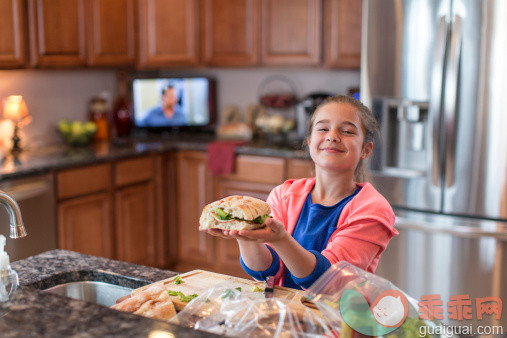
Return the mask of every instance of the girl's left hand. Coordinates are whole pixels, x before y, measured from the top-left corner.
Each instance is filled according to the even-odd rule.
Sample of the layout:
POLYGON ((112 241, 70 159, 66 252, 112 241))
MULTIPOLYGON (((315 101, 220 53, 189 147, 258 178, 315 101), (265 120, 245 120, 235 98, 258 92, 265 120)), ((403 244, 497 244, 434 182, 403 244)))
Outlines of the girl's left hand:
POLYGON ((268 218, 265 222, 265 227, 260 229, 250 230, 224 230, 223 233, 226 236, 235 238, 239 240, 250 241, 262 243, 272 243, 276 242, 285 238, 288 234, 285 229, 284 224, 279 221, 272 218, 268 218))

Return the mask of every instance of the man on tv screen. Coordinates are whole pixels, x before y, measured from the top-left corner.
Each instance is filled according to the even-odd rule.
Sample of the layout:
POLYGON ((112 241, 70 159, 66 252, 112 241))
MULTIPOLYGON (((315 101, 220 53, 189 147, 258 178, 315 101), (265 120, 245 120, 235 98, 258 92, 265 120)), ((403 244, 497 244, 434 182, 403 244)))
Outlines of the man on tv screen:
POLYGON ((147 127, 168 126, 181 126, 187 124, 187 119, 183 111, 181 103, 181 99, 177 90, 171 85, 167 85, 162 91, 161 100, 161 104, 151 108, 147 112, 138 125, 147 127))

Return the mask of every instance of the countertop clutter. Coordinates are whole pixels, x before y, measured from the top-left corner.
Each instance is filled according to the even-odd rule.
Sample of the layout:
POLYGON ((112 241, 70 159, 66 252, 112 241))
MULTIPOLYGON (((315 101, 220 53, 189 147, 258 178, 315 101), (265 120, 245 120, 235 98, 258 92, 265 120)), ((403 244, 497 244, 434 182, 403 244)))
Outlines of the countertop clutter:
POLYGON ((212 334, 181 327, 164 322, 113 310, 106 307, 44 292, 36 288, 41 285, 39 281, 44 280, 46 284, 58 284, 63 276, 69 276, 65 272, 74 275, 78 275, 87 272, 100 270, 116 273, 121 276, 130 276, 149 283, 174 276, 175 272, 153 268, 62 250, 54 250, 11 263, 12 268, 18 272, 20 285, 12 301, 0 306, 0 330, 2 338, 15 337, 67 337, 71 336, 88 337, 155 337, 157 332, 162 337, 176 336, 181 337, 210 337, 212 334))
MULTIPOLYGON (((181 134, 156 137, 151 137, 140 139, 128 139, 117 142, 110 142, 96 143, 86 147, 79 147, 57 146, 25 151, 15 158, 7 154, 2 160, 0 168, 0 180, 45 173, 51 170, 75 167, 107 161, 121 159, 151 153, 159 153, 176 150, 194 150, 205 151, 207 143, 215 140, 214 135, 204 134, 181 134)), ((291 144, 279 145, 261 141, 252 141, 236 148, 236 153, 254 155, 305 159, 309 157, 300 144, 295 143, 291 144)))

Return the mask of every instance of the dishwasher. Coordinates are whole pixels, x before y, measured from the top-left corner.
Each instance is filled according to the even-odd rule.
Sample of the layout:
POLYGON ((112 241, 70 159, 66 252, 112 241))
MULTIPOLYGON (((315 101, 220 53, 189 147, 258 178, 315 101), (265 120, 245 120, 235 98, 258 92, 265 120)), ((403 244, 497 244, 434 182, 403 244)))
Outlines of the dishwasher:
POLYGON ((5 208, 0 208, 0 233, 7 237, 6 250, 10 258, 11 262, 22 259, 50 250, 57 249, 57 228, 55 216, 55 205, 54 182, 52 173, 26 177, 0 180, 0 189, 10 195, 18 204, 20 208, 22 217, 28 236, 23 238, 13 239, 9 238, 9 217, 5 208))

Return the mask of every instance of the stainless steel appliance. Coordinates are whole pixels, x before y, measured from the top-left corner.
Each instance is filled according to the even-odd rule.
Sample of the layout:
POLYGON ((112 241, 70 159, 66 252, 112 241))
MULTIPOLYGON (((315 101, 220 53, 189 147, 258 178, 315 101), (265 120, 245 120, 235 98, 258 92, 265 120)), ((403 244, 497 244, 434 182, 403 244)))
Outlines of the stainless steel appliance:
MULTIPOLYGON (((498 0, 365 0, 363 4, 361 79, 360 98, 380 118, 381 136, 371 161, 374 184, 395 208, 400 235, 393 240, 380 261, 377 273, 389 279, 418 300, 423 295, 440 294, 444 305, 444 321, 452 323, 445 307, 451 295, 469 294, 474 308, 474 320, 478 318, 475 312, 475 297, 499 296, 507 305, 507 182, 507 5, 507 1, 498 0)), ((486 314, 481 325, 499 323, 491 316, 486 314)), ((500 323, 507 329, 507 316, 504 312, 500 323)))
MULTIPOLYGON (((23 221, 26 227, 28 234, 26 237, 14 239, 7 236, 6 250, 12 262, 21 259, 49 250, 57 249, 57 236, 55 210, 55 202, 53 182, 53 176, 49 174, 28 177, 2 180, 0 182, 0 189, 12 197, 18 204, 21 211, 23 221)), ((3 226, 0 226, 0 230, 7 234, 9 220, 9 216, 6 209, 0 207, 0 225, 7 223, 3 226)))

